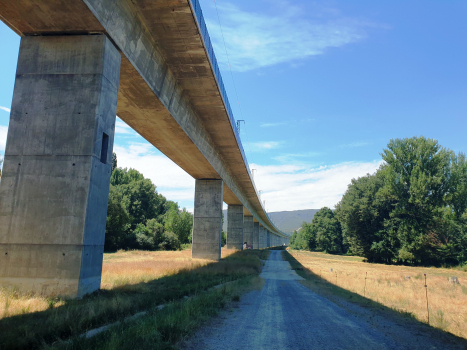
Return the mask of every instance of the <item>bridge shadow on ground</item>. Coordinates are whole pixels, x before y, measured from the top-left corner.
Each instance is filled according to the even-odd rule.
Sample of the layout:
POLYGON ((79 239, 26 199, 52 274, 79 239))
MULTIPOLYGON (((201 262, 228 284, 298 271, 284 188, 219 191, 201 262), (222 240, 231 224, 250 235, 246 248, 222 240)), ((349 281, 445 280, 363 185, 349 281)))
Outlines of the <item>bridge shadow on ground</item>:
MULTIPOLYGON (((444 340, 447 344, 457 344, 463 349, 467 349, 467 339, 459 337, 453 334, 431 326, 424 322, 419 321, 412 313, 401 310, 396 310, 375 301, 331 283, 304 266, 288 252, 285 251, 281 253, 284 259, 288 261, 293 269, 306 280, 300 282, 313 292, 321 295, 352 313, 357 313, 360 311, 351 306, 354 305, 362 307, 376 315, 400 325, 410 327, 414 334, 424 333, 427 332, 432 338, 444 340)), ((385 329, 382 331, 386 332, 389 330, 385 329)), ((374 326, 378 326, 376 321, 374 326)))
MULTIPOLYGON (((22 315, 4 316, 0 321, 0 349, 35 349, 62 339, 67 339, 103 325, 117 321, 141 311, 147 310, 163 304, 182 299, 188 296, 196 295, 220 284, 260 274, 262 264, 261 260, 267 259, 269 251, 265 250, 246 250, 236 252, 216 262, 199 261, 193 260, 192 265, 181 269, 173 274, 134 284, 123 285, 107 290, 100 290, 79 300, 67 299, 48 299, 49 309, 42 311, 28 313, 27 308, 22 315)), ((7 297, 7 302, 13 303, 15 300, 28 298, 13 292, 7 297)))

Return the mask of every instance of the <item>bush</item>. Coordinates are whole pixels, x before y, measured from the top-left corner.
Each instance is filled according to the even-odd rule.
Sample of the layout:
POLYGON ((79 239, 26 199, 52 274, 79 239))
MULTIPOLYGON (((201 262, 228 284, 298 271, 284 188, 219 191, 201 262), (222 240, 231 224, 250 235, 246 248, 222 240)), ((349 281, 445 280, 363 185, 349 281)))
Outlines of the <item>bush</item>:
POLYGON ((159 245, 159 249, 164 250, 180 250, 181 246, 180 242, 176 234, 172 232, 168 231, 165 231, 163 235, 163 240, 159 245))

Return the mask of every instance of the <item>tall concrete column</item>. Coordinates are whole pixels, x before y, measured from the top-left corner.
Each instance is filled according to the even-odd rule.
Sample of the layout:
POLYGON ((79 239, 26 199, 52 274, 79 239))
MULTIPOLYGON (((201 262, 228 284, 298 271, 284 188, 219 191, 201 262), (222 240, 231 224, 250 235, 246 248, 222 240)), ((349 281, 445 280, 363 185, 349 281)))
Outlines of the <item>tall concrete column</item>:
POLYGON ((46 295, 65 295, 71 297, 80 297, 100 288, 105 230, 120 71, 120 53, 104 35, 85 35, 81 36, 24 36, 21 41, 0 192, 0 285, 7 286, 13 285, 21 291, 31 291, 46 295))
POLYGON ((261 238, 261 248, 267 248, 267 232, 265 228, 266 227, 261 227, 261 234, 260 232, 261 238))
POLYGON ((228 205, 227 222, 227 243, 226 245, 228 249, 234 249, 241 250, 243 249, 244 235, 243 227, 244 221, 244 209, 242 205, 228 205))
POLYGON ((246 241, 248 245, 253 245, 253 234, 254 224, 254 220, 253 216, 245 216, 244 219, 244 230, 243 228, 244 234, 244 241, 246 241))
POLYGON ((268 248, 271 247, 271 234, 269 230, 265 231, 267 232, 267 243, 266 243, 268 248))
POLYGON ((254 222, 253 233, 253 249, 259 249, 259 222, 254 222))
POLYGON ((193 229, 192 252, 192 258, 218 260, 221 258, 222 217, 223 197, 223 180, 213 179, 211 180, 196 180, 195 185, 195 197, 194 208, 193 229))

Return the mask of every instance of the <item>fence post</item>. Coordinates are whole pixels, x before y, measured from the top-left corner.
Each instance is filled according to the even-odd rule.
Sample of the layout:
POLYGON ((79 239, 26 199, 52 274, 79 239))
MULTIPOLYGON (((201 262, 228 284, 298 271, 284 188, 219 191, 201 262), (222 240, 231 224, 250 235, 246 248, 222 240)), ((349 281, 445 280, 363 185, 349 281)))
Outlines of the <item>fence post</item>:
POLYGON ((427 309, 427 316, 428 324, 430 324, 429 319, 429 307, 428 302, 427 289, 426 274, 424 274, 425 278, 425 285, 426 293, 427 309))
POLYGON ((367 275, 367 271, 365 277, 364 293, 364 297, 367 295, 365 294, 366 292, 366 285, 367 275))

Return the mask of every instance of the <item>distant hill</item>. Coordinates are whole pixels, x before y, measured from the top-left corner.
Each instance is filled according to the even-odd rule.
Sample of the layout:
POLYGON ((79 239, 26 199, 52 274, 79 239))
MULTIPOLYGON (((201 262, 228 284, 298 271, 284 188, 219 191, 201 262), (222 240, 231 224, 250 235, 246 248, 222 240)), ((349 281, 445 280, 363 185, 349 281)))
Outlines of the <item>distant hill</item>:
MULTIPOLYGON (((319 211, 319 209, 308 209, 306 210, 287 211, 275 212, 270 212, 269 215, 279 229, 286 233, 293 233, 293 231, 299 229, 304 221, 307 222, 311 222, 313 218, 315 213, 319 211)), ((223 230, 227 232, 227 210, 224 210, 224 221, 223 230)))

